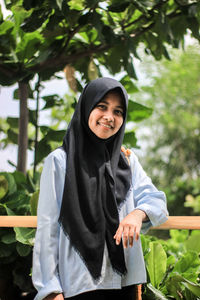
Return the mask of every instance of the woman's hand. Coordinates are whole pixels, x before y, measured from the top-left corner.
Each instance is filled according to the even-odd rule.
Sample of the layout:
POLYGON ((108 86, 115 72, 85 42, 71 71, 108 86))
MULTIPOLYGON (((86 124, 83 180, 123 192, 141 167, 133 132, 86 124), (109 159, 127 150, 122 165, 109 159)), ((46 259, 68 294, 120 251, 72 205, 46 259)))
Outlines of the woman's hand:
POLYGON ((44 300, 64 300, 63 294, 57 294, 53 293, 44 298, 44 300))
POLYGON ((136 242, 139 238, 141 228, 142 224, 143 221, 147 220, 147 216, 145 212, 141 210, 137 209, 127 215, 120 223, 115 235, 114 236, 115 241, 116 239, 116 244, 119 245, 122 237, 123 237, 123 244, 124 248, 127 248, 129 243, 130 248, 131 247, 133 246, 133 241, 135 238, 136 242))

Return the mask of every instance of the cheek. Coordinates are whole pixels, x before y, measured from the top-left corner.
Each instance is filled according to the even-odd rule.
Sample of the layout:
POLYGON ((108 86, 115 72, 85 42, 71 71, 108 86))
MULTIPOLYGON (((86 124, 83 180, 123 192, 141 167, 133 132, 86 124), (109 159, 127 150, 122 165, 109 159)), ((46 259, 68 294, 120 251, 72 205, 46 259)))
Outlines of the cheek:
POLYGON ((95 111, 94 110, 90 113, 88 121, 88 125, 91 130, 93 130, 93 126, 95 126, 97 118, 95 111))
POLYGON ((123 118, 120 118, 118 121, 118 127, 120 128, 123 124, 123 118))

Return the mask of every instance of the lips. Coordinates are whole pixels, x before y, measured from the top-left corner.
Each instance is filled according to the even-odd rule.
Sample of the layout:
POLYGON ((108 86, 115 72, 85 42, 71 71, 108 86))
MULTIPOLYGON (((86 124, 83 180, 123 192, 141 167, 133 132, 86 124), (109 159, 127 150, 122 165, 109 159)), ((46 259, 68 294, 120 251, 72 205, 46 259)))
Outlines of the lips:
POLYGON ((101 123, 103 122, 98 122, 98 124, 104 127, 109 129, 113 129, 113 126, 109 124, 101 123))

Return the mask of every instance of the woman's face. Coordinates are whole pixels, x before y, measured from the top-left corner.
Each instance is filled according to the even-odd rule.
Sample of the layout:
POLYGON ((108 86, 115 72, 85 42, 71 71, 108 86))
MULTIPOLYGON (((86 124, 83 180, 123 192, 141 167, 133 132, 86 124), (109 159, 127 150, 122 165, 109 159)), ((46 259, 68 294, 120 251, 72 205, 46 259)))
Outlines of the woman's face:
POLYGON ((102 139, 107 139, 117 133, 123 123, 123 113, 124 111, 122 99, 119 93, 112 91, 108 93, 107 93, 105 97, 99 102, 91 112, 89 117, 88 124, 89 127, 94 134, 98 137, 102 139))

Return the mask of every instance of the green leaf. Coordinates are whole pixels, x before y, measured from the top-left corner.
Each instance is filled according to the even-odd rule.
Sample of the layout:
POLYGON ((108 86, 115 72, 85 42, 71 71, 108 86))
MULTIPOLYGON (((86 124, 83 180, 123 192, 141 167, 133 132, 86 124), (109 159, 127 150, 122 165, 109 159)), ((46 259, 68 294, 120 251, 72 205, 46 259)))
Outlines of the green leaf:
POLYGON ((148 299, 164 300, 168 300, 167 296, 166 298, 165 296, 161 291, 157 289, 150 283, 149 284, 148 282, 147 287, 151 292, 152 293, 151 298, 148 299))
POLYGON ((181 274, 186 278, 190 280, 196 280, 200 271, 200 260, 197 252, 192 251, 188 251, 183 255, 182 256, 175 265, 173 271, 174 272, 178 272, 176 273, 181 274))
POLYGON ((85 1, 83 0, 78 0, 80 1, 74 0, 70 0, 72 1, 68 1, 68 4, 71 10, 77 10, 79 11, 84 9, 85 7, 85 1))
POLYGON ((2 35, 7 34, 8 30, 12 30, 14 28, 14 24, 10 21, 4 21, 0 26, 0 35, 2 35))
POLYGON ((162 246, 159 242, 150 242, 149 245, 150 251, 146 256, 146 264, 151 283, 154 287, 158 288, 164 276, 166 271, 167 261, 167 256, 162 246))
POLYGON ((14 144, 18 144, 18 134, 10 128, 7 132, 8 139, 14 144))
POLYGON ((55 94, 52 95, 44 96, 42 98, 46 103, 42 109, 43 110, 51 108, 55 106, 59 106, 63 104, 63 100, 62 97, 61 99, 59 95, 55 94))
POLYGON ((66 132, 66 130, 57 130, 49 129, 49 130, 46 136, 45 137, 46 140, 49 141, 61 142, 62 141, 64 136, 66 132))
POLYGON ((16 242, 15 236, 14 232, 12 232, 7 234, 6 234, 2 236, 1 241, 6 244, 11 244, 16 242))
POLYGON ((25 244, 17 243, 16 249, 19 255, 23 257, 29 255, 29 254, 31 251, 32 247, 29 247, 31 246, 25 244))
POLYGON ((42 42, 42 38, 39 32, 34 32, 30 33, 26 33, 23 37, 21 41, 17 46, 16 50, 16 54, 20 61, 22 61, 25 59, 29 59, 33 57, 34 53, 36 53, 41 42, 42 42))
POLYGON ((8 191, 8 187, 9 185, 7 180, 5 176, 4 175, 0 175, 0 200, 6 195, 8 191))
POLYGON ((197 234, 189 237, 187 241, 185 243, 186 248, 188 251, 193 250, 191 251, 195 251, 199 253, 200 253, 200 233, 197 234))
POLYGON ((124 137, 123 144, 128 148, 138 148, 137 145, 137 139, 134 131, 133 130, 131 131, 126 131, 124 137))
POLYGON ((15 181, 17 185, 26 184, 26 176, 24 175, 25 174, 19 171, 15 171, 13 174, 15 181))
POLYGON ((3 20, 3 15, 2 10, 0 5, 0 22, 4 21, 3 20))
POLYGON ((51 147, 48 143, 48 142, 45 138, 41 140, 38 144, 38 150, 36 156, 36 164, 37 164, 43 160, 41 159, 44 159, 51 151, 51 147))
POLYGON ((128 75, 125 75, 120 81, 125 88, 128 94, 132 94, 137 92, 139 91, 137 87, 133 82, 128 75))
POLYGON ((1 172, 0 175, 3 175, 6 179, 8 183, 8 195, 10 195, 14 193, 17 189, 17 186, 15 182, 14 176, 10 173, 5 172, 1 172))
POLYGON ((9 208, 5 205, 5 208, 8 216, 15 216, 15 213, 9 208))
POLYGON ((167 288, 170 293, 174 296, 175 296, 177 300, 181 299, 180 298, 181 285, 182 285, 192 292, 194 295, 199 297, 200 295, 200 285, 190 281, 187 279, 183 277, 183 276, 176 272, 173 276, 170 277, 168 282, 167 283, 167 288))
POLYGON ((20 118, 11 117, 7 117, 6 122, 7 120, 7 122, 10 126, 12 128, 18 128, 19 124, 18 125, 19 119, 20 118))
POLYGON ((130 121, 138 122, 151 116, 153 111, 153 109, 145 106, 136 102, 130 100, 128 104, 128 116, 127 120, 130 121))
POLYGON ((32 196, 31 197, 30 201, 31 213, 32 216, 36 216, 37 214, 37 210, 39 195, 39 190, 35 192, 34 192, 32 196))
POLYGON ((175 262, 176 264, 176 260, 175 256, 171 255, 167 258, 167 267, 172 266, 174 266, 175 262))
POLYGON ((36 230, 31 228, 18 227, 14 227, 14 229, 16 236, 16 240, 23 244, 24 244, 28 245, 33 246, 34 242, 35 234, 36 230))
POLYGON ((185 279, 182 283, 186 288, 190 290, 193 294, 199 297, 200 297, 200 285, 198 285, 185 279))
POLYGON ((179 243, 183 242, 187 240, 189 236, 189 230, 170 230, 170 235, 171 237, 174 241, 179 243))
POLYGON ((28 212, 30 212, 29 199, 30 197, 25 189, 21 189, 23 190, 19 190, 12 194, 8 197, 6 198, 7 202, 5 203, 6 207, 6 209, 9 209, 13 211, 7 211, 7 214, 14 215, 14 212, 18 214, 24 214, 28 212))
POLYGON ((131 78, 133 78, 137 80, 137 76, 134 68, 133 62, 131 57, 130 57, 126 60, 125 61, 125 69, 130 77, 131 78))

